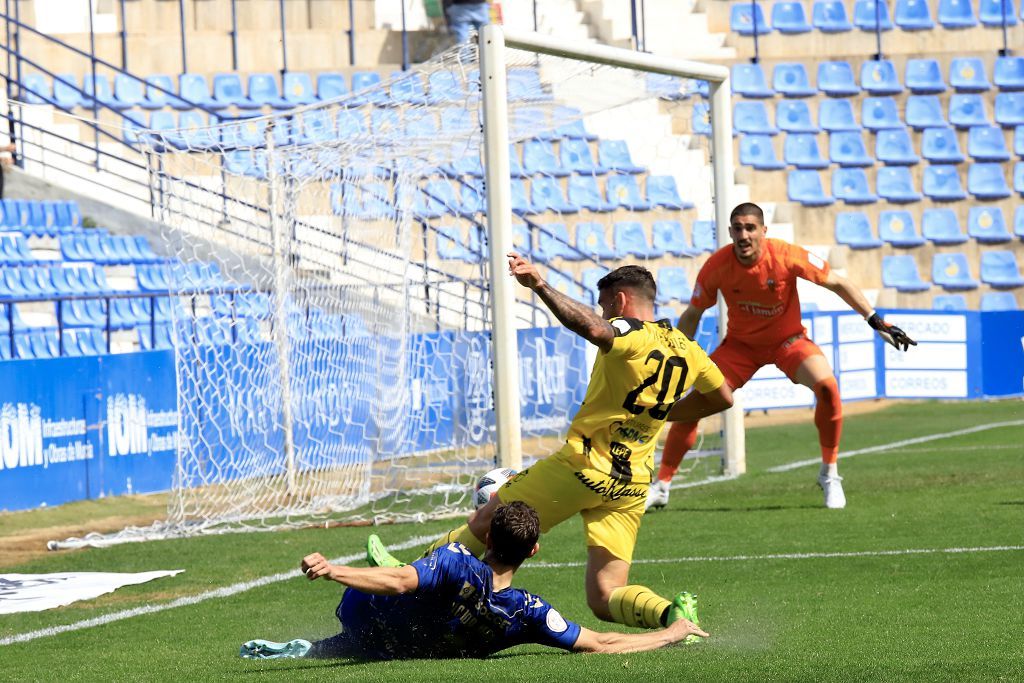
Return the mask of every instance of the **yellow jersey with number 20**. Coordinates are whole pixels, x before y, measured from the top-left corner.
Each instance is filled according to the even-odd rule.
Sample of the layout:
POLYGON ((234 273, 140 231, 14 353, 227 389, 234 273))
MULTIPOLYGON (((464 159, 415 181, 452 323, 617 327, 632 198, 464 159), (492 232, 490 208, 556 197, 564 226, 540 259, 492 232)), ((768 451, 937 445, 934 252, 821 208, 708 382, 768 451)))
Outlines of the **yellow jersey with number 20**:
POLYGON ((614 318, 610 322, 615 331, 611 349, 606 352, 599 351, 583 403, 570 425, 566 443, 587 459, 594 468, 623 483, 649 483, 653 475, 653 452, 670 408, 692 387, 705 394, 718 389, 724 381, 722 373, 701 347, 665 320, 654 322, 628 318, 614 318))

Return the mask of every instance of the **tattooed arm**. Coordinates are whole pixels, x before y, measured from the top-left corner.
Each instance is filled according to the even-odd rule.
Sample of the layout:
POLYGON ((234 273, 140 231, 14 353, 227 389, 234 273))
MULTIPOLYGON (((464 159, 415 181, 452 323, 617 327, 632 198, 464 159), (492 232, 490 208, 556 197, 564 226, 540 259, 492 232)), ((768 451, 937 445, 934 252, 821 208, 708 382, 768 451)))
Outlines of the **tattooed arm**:
POLYGON ((615 334, 612 326, 591 308, 571 298, 549 286, 540 276, 536 266, 518 254, 509 253, 509 273, 514 276, 520 284, 533 290, 565 327, 606 352, 611 349, 615 334))

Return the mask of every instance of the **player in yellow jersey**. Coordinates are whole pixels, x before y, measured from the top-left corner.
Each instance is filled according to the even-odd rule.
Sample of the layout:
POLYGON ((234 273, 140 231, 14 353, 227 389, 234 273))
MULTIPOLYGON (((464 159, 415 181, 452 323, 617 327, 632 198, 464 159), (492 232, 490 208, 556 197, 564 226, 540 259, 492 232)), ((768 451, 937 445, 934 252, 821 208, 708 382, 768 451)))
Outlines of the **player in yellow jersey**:
MULTIPOLYGON (((578 513, 583 517, 588 549, 586 592, 588 605, 598 618, 637 627, 658 628, 684 617, 696 622, 695 604, 690 593, 682 592, 671 602, 645 587, 628 584, 630 564, 654 470, 653 451, 665 421, 691 421, 723 410, 732 404, 732 394, 720 371, 703 350, 666 320, 652 322, 657 287, 650 271, 637 265, 622 266, 606 275, 597 284, 602 315, 547 285, 533 264, 515 253, 509 254, 510 273, 524 286, 532 289, 564 326, 599 348, 584 401, 571 423, 564 447, 516 475, 462 526, 448 533, 432 545, 428 552, 452 542, 460 542, 478 556, 484 552, 486 533, 497 506, 519 500, 537 510, 543 532, 578 513)), ((372 565, 395 563, 375 535, 370 537, 367 556, 372 565)))

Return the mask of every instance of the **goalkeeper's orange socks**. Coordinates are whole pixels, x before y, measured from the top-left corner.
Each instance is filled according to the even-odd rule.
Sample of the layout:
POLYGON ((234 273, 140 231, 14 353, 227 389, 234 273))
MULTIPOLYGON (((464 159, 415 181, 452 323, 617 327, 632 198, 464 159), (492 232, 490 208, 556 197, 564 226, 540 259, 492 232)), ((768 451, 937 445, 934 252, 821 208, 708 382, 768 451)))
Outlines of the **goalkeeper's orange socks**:
POLYGON ((618 623, 634 627, 654 629, 666 626, 665 618, 672 603, 646 587, 638 585, 627 585, 613 590, 608 605, 609 611, 613 620, 618 623))
POLYGON ((657 477, 658 480, 667 482, 671 480, 675 474, 686 453, 691 450, 696 442, 698 431, 698 422, 685 423, 673 422, 670 427, 662 454, 662 458, 657 477))
POLYGON ((837 382, 834 376, 816 383, 812 388, 816 401, 814 421, 818 431, 822 458, 822 475, 837 476, 837 462, 842 426, 842 406, 837 382))
POLYGON ((429 556, 432 552, 453 542, 457 542, 465 546, 475 556, 479 558, 482 557, 486 549, 485 543, 477 538, 469 528, 468 524, 465 524, 449 532, 433 543, 424 553, 423 557, 429 556))

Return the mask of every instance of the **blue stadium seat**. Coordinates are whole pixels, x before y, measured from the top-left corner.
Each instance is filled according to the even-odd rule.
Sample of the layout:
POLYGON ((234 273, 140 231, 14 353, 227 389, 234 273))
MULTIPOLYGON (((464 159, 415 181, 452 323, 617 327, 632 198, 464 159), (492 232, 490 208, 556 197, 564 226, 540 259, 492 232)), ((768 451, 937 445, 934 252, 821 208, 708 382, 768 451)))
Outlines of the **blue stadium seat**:
POLYGON ((606 192, 608 200, 623 208, 633 211, 646 211, 652 208, 650 203, 641 197, 639 187, 635 177, 631 175, 613 175, 608 178, 606 185, 606 192))
POLYGON ((557 179, 540 175, 531 179, 531 201, 533 205, 539 212, 552 211, 559 213, 575 213, 579 212, 579 207, 568 202, 563 193, 561 185, 557 179))
POLYGON ((1024 125, 1019 125, 1015 127, 1013 147, 1013 153, 1018 157, 1024 158, 1024 125))
POLYGON ((436 233, 436 252, 439 259, 446 260, 455 260, 472 263, 478 263, 479 259, 467 245, 467 241, 458 226, 439 226, 436 233))
POLYGON ((389 89, 392 104, 404 104, 421 105, 429 102, 422 78, 419 73, 412 71, 408 72, 396 71, 391 73, 391 81, 389 89))
POLYGON ((896 0, 894 12, 894 22, 897 26, 906 31, 923 30, 931 30, 935 25, 926 0, 896 0))
POLYGON ((991 27, 1002 27, 1004 24, 1009 27, 1017 24, 1016 8, 1013 0, 980 0, 978 15, 983 25, 991 27))
POLYGON ((860 86, 863 91, 871 95, 892 95, 901 93, 903 89, 897 76, 895 68, 892 62, 888 60, 869 60, 862 63, 860 74, 860 86))
POLYGON ((196 106, 216 110, 226 108, 226 104, 212 97, 209 84, 205 76, 193 73, 181 73, 178 78, 178 95, 188 103, 189 107, 196 106))
MULTIPOLYGON (((514 144, 509 144, 509 153, 510 173, 512 177, 521 178, 526 178, 530 175, 522 164, 520 149, 514 144)), ((474 161, 472 171, 467 167, 463 167, 463 171, 475 176, 477 165, 474 161)), ((482 160, 479 167, 481 178, 483 175, 482 160)), ((476 159, 479 155, 471 155, 476 159)))
POLYGON ((956 130, 947 127, 925 128, 922 137, 922 154, 925 159, 933 163, 940 163, 957 164, 963 162, 965 158, 960 148, 956 130))
POLYGON ((938 165, 930 165, 924 168, 923 189, 925 196, 937 201, 957 201, 965 199, 967 195, 962 186, 958 169, 955 165, 942 164, 938 165))
POLYGON ((677 266, 666 266, 659 269, 657 277, 657 303, 666 304, 676 301, 688 303, 691 297, 692 293, 686 268, 677 266))
POLYGON ((606 201, 601 193, 596 180, 593 176, 585 175, 572 175, 568 181, 568 198, 569 202, 582 208, 594 212, 609 212, 617 209, 617 203, 606 201))
POLYGON ((913 95, 907 98, 905 116, 906 124, 917 130, 934 127, 940 127, 948 125, 939 99, 936 95, 929 95, 917 96, 913 95))
POLYGON ((60 108, 66 110, 71 110, 82 105, 83 97, 73 74, 58 74, 54 76, 53 85, 53 95, 55 104, 60 108))
MULTIPOLYGON (((41 73, 29 73, 23 75, 21 79, 21 97, 27 104, 49 104, 53 97, 53 93, 49 80, 41 73)), ((4 346, 2 339, 0 339, 0 347, 4 346)))
POLYGON ((993 244, 1008 242, 1014 239, 1007 227, 1002 209, 998 206, 988 207, 973 206, 969 208, 968 219, 968 235, 980 243, 993 244))
POLYGON ((942 253, 933 255, 932 268, 932 281, 947 290, 958 291, 978 289, 979 283, 972 276, 966 255, 962 253, 942 253))
POLYGON ((686 99, 689 94, 687 91, 687 81, 680 77, 672 76, 666 74, 648 73, 645 76, 645 83, 647 92, 664 100, 675 101, 686 99))
POLYGON ((771 17, 771 24, 774 29, 784 34, 798 34, 810 32, 812 28, 809 22, 802 1, 776 0, 772 6, 771 17))
POLYGON ((94 78, 92 74, 87 74, 83 76, 82 91, 83 91, 82 106, 87 108, 92 107, 92 101, 94 96, 99 104, 119 111, 128 107, 123 104, 114 98, 110 82, 106 76, 98 73, 94 78))
POLYGON ((1010 153, 1006 146, 1002 129, 995 126, 976 126, 969 129, 968 140, 968 153, 975 161, 1009 161, 1010 153))
POLYGON ((213 98, 216 102, 216 108, 225 108, 231 106, 241 109, 259 109, 260 105, 245 95, 239 75, 235 73, 221 73, 213 76, 213 98))
POLYGON ((810 85, 808 74, 804 65, 798 62, 779 63, 773 68, 772 86, 774 90, 784 97, 809 97, 817 94, 817 89, 810 85))
POLYGON ((934 59, 911 59, 907 61, 905 72, 905 82, 908 89, 915 94, 933 94, 945 92, 946 87, 938 61, 934 59))
POLYGON ((853 12, 853 22, 856 27, 864 31, 887 31, 892 30, 893 26, 890 16, 888 5, 884 0, 856 0, 853 12))
POLYGON ((835 199, 843 201, 848 204, 869 204, 878 201, 878 195, 871 191, 868 179, 864 170, 860 168, 840 168, 832 171, 832 193, 835 199))
POLYGON ((956 93, 950 96, 949 107, 949 122, 958 128, 967 128, 980 125, 986 125, 990 122, 987 115, 982 95, 956 93))
POLYGON ((534 251, 532 235, 530 227, 523 223, 514 223, 512 227, 513 245, 513 251, 532 259, 534 251))
POLYGON ((754 98, 770 98, 774 96, 774 91, 768 86, 765 75, 760 65, 756 63, 737 64, 732 67, 732 87, 735 94, 743 97, 754 98))
POLYGON ((1013 251, 1006 250, 986 251, 981 254, 981 281, 994 287, 1005 288, 1014 288, 1024 286, 1024 279, 1021 275, 1018 263, 1013 251))
POLYGON ((654 207, 660 207, 671 210, 682 210, 694 207, 694 203, 681 199, 675 179, 672 175, 648 175, 645 184, 646 201, 654 207))
POLYGON ((314 90, 312 79, 308 73, 300 72, 287 72, 283 74, 282 87, 282 97, 294 106, 312 104, 318 100, 314 90))
POLYGON ((421 109, 407 109, 404 117, 405 127, 405 133, 409 138, 436 139, 439 131, 436 117, 432 111, 421 109))
POLYGON ((598 148, 599 165, 612 171, 635 174, 644 172, 646 169, 633 163, 626 141, 620 140, 600 140, 598 148))
POLYGON ((460 215, 460 201, 456 194, 453 184, 444 180, 433 180, 426 183, 421 190, 415 192, 413 208, 415 215, 419 218, 434 219, 449 215, 460 215))
POLYGON ((937 245, 951 245, 962 244, 969 239, 962 229, 958 216, 953 209, 945 208, 933 208, 924 210, 922 218, 922 229, 923 237, 937 245))
POLYGON ((580 260, 584 256, 571 245, 566 225, 561 223, 550 223, 539 226, 537 248, 534 252, 534 256, 539 262, 547 263, 556 258, 560 258, 564 260, 580 260))
POLYGON ((554 98, 544 87, 537 69, 530 67, 513 67, 508 70, 508 96, 510 101, 550 101, 554 98))
POLYGON ((1024 206, 1019 206, 1015 209, 1014 220, 1014 235, 1019 238, 1024 239, 1024 206))
POLYGON ((317 75, 316 90, 318 99, 322 101, 331 100, 347 96, 350 92, 347 83, 343 74, 335 72, 325 72, 317 75))
POLYGON ((1018 92, 1003 92, 996 95, 995 100, 995 122, 1000 125, 1007 127, 1015 126, 1024 124, 1024 93, 1018 92))
POLYGON ((699 220, 694 222, 693 227, 693 243, 694 249, 704 252, 714 252, 717 248, 717 236, 714 222, 709 220, 699 220))
POLYGON ((688 244, 686 234, 680 222, 671 220, 655 221, 652 226, 652 247, 656 250, 666 254, 678 257, 690 257, 699 255, 701 251, 688 244))
POLYGON ((886 165, 915 165, 920 161, 916 152, 908 130, 903 128, 897 128, 878 131, 876 138, 876 157, 886 165))
POLYGON ((760 170, 780 170, 786 165, 777 158, 770 135, 745 135, 740 137, 739 143, 739 159, 741 164, 760 170))
POLYGON ((834 233, 836 243, 846 245, 854 249, 871 249, 881 247, 883 242, 874 235, 869 220, 863 212, 841 212, 836 215, 834 233))
POLYGON ((388 97, 383 88, 378 87, 382 81, 380 74, 376 72, 366 72, 358 71, 351 74, 351 88, 353 95, 349 102, 354 106, 361 106, 366 104, 383 105, 388 104, 388 97))
POLYGON ((963 294, 940 294, 934 296, 932 302, 932 310, 949 311, 964 311, 968 309, 966 299, 963 294))
POLYGON ((855 83, 852 67, 847 61, 827 61, 819 64, 817 75, 817 86, 820 91, 832 97, 839 97, 856 95, 860 93, 860 87, 855 83))
POLYGON ((784 147, 784 155, 785 163, 800 169, 823 169, 829 167, 829 161, 822 157, 818 145, 816 136, 812 134, 790 134, 786 136, 784 147))
POLYGON ((606 174, 609 170, 606 166, 596 163, 592 153, 590 144, 584 139, 565 138, 559 142, 559 156, 562 169, 578 173, 592 175, 597 174, 601 175, 606 174))
POLYGON ((829 157, 831 161, 845 167, 862 167, 873 166, 875 161, 867 152, 861 131, 839 131, 831 133, 829 137, 829 157))
POLYGON ((837 33, 851 31, 853 27, 848 16, 845 3, 841 0, 815 0, 812 9, 812 25, 816 30, 826 33, 837 33))
POLYGON ((541 174, 549 176, 562 177, 568 176, 570 172, 562 167, 551 143, 539 140, 527 140, 523 148, 523 169, 528 175, 541 174))
POLYGON ((597 305, 598 293, 597 283, 610 272, 610 269, 604 266, 596 266, 584 269, 581 273, 580 280, 582 284, 583 294, 583 300, 588 301, 592 305, 597 305))
POLYGON ((1015 295, 1011 292, 987 292, 982 294, 980 308, 981 311, 989 312, 1006 311, 1015 311, 1019 310, 1015 295))
POLYGON ((605 225, 598 223, 581 223, 576 226, 576 249, 585 256, 594 259, 611 259, 617 256, 615 250, 609 243, 605 225))
POLYGON ((968 169, 967 189, 969 193, 980 199, 1002 199, 1011 196, 1011 190, 1007 183, 1002 164, 994 163, 976 163, 970 165, 968 169))
POLYGON ((594 304, 595 300, 592 292, 587 292, 571 277, 559 271, 549 267, 546 276, 549 285, 554 289, 577 301, 585 301, 589 304, 594 304))
POLYGON ((145 106, 146 102, 145 90, 146 86, 145 82, 127 74, 117 74, 114 78, 114 91, 113 95, 122 109, 126 108, 139 107, 145 106))
POLYGON ((987 78, 985 65, 982 59, 977 57, 962 57, 951 60, 949 75, 950 84, 958 93, 983 92, 989 90, 991 86, 987 78))
MULTIPOLYGON (((587 130, 583 118, 582 112, 577 108, 560 106, 553 109, 551 113, 552 122, 557 126, 550 134, 558 138, 593 141, 599 138, 587 130)), ((542 136, 549 133, 545 132, 542 136)))
POLYGON ((921 199, 921 194, 914 189, 913 179, 910 168, 905 166, 886 166, 878 169, 877 174, 877 189, 880 197, 894 203, 905 203, 916 202, 921 199))
POLYGON ((734 105, 734 133, 749 134, 760 134, 775 135, 779 130, 770 123, 764 102, 758 101, 737 101, 734 105))
POLYGON ((1024 197, 1024 162, 1019 161, 1014 165, 1013 182, 1013 189, 1024 197))
POLYGON ((521 214, 531 214, 542 213, 545 209, 540 209, 533 204, 528 197, 524 181, 520 179, 513 178, 510 183, 511 189, 512 209, 514 213, 521 214))
POLYGON ((921 279, 914 257, 909 255, 893 255, 882 257, 882 276, 883 286, 896 289, 902 292, 917 292, 930 290, 930 284, 921 279))
POLYGON ((809 107, 806 101, 785 99, 776 102, 776 126, 783 131, 791 133, 817 133, 820 129, 812 120, 809 107))
POLYGON ((751 36, 756 31, 758 35, 764 35, 771 32, 771 28, 766 21, 761 6, 755 3, 752 8, 751 3, 736 3, 731 5, 730 12, 730 30, 744 36, 751 36))
POLYGON ((462 78, 452 70, 445 69, 432 72, 428 78, 429 93, 428 98, 431 104, 457 103, 464 101, 467 97, 466 85, 462 78))
POLYGON ((826 206, 835 202, 834 198, 825 194, 819 173, 812 170, 794 170, 788 172, 787 185, 787 196, 790 201, 796 201, 805 206, 826 206))
POLYGON ((924 245, 925 241, 917 232, 915 222, 911 212, 904 210, 887 210, 881 212, 879 216, 879 236, 885 242, 899 248, 912 248, 924 245))
POLYGON ((969 28, 977 25, 977 20, 973 9, 971 0, 939 0, 937 15, 939 23, 945 28, 950 29, 969 28))
POLYGON ((892 97, 867 97, 863 99, 861 122, 866 129, 874 131, 892 128, 899 128, 903 127, 896 104, 892 97))
POLYGON ((649 258, 656 255, 648 241, 647 236, 642 223, 634 221, 626 221, 614 223, 614 245, 619 258, 637 257, 644 258, 649 258))
POLYGON ((997 88, 1004 91, 1024 90, 1024 57, 1018 56, 1005 56, 996 58, 993 75, 993 80, 997 88))
POLYGON ((851 131, 860 131, 861 127, 856 120, 852 104, 849 100, 819 100, 819 121, 821 128, 830 132, 851 131))

